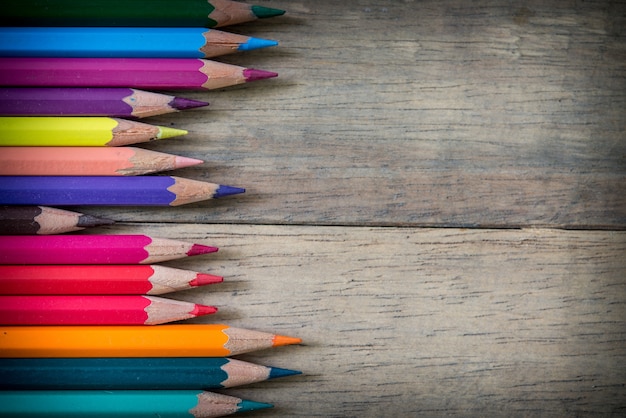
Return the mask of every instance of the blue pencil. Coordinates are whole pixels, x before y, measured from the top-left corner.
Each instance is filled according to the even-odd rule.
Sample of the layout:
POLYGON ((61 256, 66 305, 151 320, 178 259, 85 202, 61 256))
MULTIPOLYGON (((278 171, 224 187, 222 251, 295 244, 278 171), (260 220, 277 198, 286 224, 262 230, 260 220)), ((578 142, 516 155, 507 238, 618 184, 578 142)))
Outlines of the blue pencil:
POLYGON ((29 205, 62 206, 90 205, 103 206, 176 206, 245 192, 245 189, 171 176, 129 176, 125 177, 105 176, 0 176, 0 205, 29 205))
POLYGON ((250 37, 206 28, 143 28, 121 27, 116 28, 98 27, 0 27, 0 56, 11 57, 67 57, 80 58, 84 57, 101 58, 209 58, 241 51, 248 51, 277 45, 276 41, 250 37))
POLYGON ((0 416, 18 418, 82 418, 87 417, 110 418, 194 418, 218 417, 238 412, 270 408, 272 405, 209 392, 197 391, 176 391, 172 390, 154 391, 89 391, 0 391, 0 416))
POLYGON ((219 389, 260 382, 270 379, 300 374, 298 371, 264 366, 238 360, 221 357, 187 357, 131 358, 0 358, 0 390, 8 390, 175 390, 198 389, 219 389))

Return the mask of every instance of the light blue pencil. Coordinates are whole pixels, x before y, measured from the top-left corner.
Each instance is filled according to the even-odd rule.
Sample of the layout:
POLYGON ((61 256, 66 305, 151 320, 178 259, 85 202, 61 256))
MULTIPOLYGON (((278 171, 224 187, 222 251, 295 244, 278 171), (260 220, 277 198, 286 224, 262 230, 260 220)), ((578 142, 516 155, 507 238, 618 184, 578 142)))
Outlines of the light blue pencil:
POLYGON ((0 391, 0 416, 16 418, 79 418, 87 417, 110 418, 155 418, 200 418, 217 417, 239 412, 270 408, 271 404, 261 403, 215 393, 194 390, 116 391, 0 391))
POLYGON ((11 57, 28 57, 119 58, 209 58, 241 51, 253 50, 277 45, 276 41, 250 37, 206 28, 159 27, 149 28, 115 27, 0 27, 0 56, 11 57))

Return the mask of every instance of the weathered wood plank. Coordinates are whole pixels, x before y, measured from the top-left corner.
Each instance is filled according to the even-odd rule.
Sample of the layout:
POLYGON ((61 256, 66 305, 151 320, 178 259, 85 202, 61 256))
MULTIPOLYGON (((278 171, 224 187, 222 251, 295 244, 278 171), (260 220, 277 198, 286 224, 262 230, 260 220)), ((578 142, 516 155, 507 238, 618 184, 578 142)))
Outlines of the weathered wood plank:
POLYGON ((221 310, 209 320, 301 337, 305 345, 264 351, 240 357, 258 363, 304 370, 302 376, 224 391, 261 401, 276 403, 276 410, 258 416, 378 417, 383 416, 618 416, 626 413, 626 263, 626 232, 548 230, 544 229, 502 230, 226 225, 147 224, 143 225, 118 225, 104 230, 113 233, 141 233, 220 246, 219 253, 168 263, 175 267, 195 269, 225 276, 224 284, 169 295, 173 298, 217 305, 221 310))
POLYGON ((270 5, 289 10, 285 17, 230 28, 237 32, 279 40, 282 44, 275 48, 224 57, 222 61, 280 72, 279 78, 209 93, 188 93, 190 97, 212 102, 210 108, 156 118, 152 121, 190 130, 189 136, 150 145, 153 149, 207 159, 206 165, 180 171, 181 175, 248 187, 248 196, 220 203, 212 202, 171 210, 97 209, 98 214, 136 221, 239 222, 293 224, 459 226, 542 226, 622 229, 626 227, 626 32, 626 5, 622 2, 553 2, 365 1, 339 3, 323 0, 312 2, 272 1, 270 5))

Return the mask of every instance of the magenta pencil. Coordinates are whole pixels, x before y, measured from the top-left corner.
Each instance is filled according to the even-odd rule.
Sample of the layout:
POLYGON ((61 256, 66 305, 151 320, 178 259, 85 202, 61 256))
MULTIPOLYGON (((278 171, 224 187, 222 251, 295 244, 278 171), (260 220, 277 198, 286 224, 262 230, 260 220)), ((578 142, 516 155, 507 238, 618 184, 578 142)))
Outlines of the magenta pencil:
POLYGON ((39 236, 14 236, 0 236, 0 264, 23 264, 27 265, 38 264, 148 264, 209 253, 216 252, 218 248, 208 246, 161 238, 155 238, 143 235, 61 235, 39 236))
POLYGON ((7 325, 157 325, 211 314, 217 312, 217 308, 189 302, 167 299, 155 296, 76 296, 57 295, 53 296, 0 296, 0 324, 7 325))
POLYGON ((277 73, 243 67, 201 59, 190 59, 130 58, 0 58, 0 85, 14 87, 121 87, 145 89, 180 90, 200 90, 215 89, 267 78, 276 77, 277 73))
POLYGON ((0 296, 0 324, 7 325, 154 325, 182 320, 215 313, 217 308, 193 303, 173 300, 151 296, 104 296, 100 295, 76 296, 57 295, 51 296, 29 295, 19 296, 0 296))

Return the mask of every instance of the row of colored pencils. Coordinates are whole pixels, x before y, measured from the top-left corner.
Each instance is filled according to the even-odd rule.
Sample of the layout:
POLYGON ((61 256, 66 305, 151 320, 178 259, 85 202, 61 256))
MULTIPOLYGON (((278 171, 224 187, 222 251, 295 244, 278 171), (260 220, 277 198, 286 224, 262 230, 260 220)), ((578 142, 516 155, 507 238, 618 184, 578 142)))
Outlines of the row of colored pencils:
POLYGON ((206 60, 226 54, 274 46, 277 42, 210 29, 284 14, 281 10, 225 0, 94 0, 82 3, 71 0, 7 0, 0 21, 0 217, 0 416, 212 417, 273 406, 209 391, 293 375, 299 371, 258 365, 231 358, 242 353, 301 342, 296 338, 216 324, 174 324, 170 323, 215 313, 216 307, 169 299, 168 293, 222 282, 223 277, 162 266, 160 262, 215 252, 218 247, 142 235, 78 235, 66 233, 108 224, 114 221, 53 207, 87 205, 176 206, 245 192, 242 188, 177 177, 149 174, 202 164, 202 160, 141 149, 136 144, 185 135, 185 130, 147 124, 136 119, 207 106, 205 102, 165 94, 159 90, 209 90, 272 77, 277 73, 206 60))

